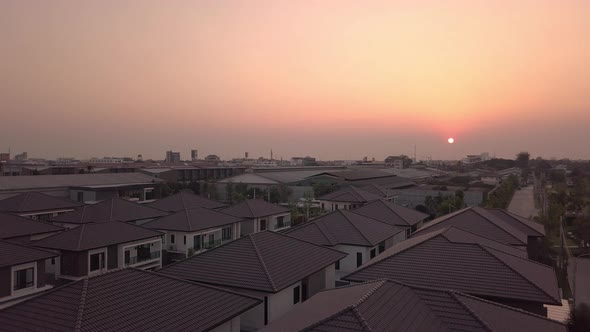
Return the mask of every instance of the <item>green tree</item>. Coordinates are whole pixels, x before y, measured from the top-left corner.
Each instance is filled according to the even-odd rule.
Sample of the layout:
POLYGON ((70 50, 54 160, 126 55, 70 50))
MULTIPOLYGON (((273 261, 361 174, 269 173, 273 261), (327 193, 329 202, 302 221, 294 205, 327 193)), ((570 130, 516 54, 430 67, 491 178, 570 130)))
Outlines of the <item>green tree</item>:
POLYGON ((528 168, 529 163, 530 159, 530 153, 525 151, 518 153, 516 157, 516 165, 521 168, 523 169, 528 168))
POLYGON ((225 190, 227 200, 231 203, 233 203, 234 193, 235 193, 234 186, 233 182, 230 181, 226 183, 225 190))
POLYGON ((321 183, 316 183, 312 184, 313 191, 316 198, 320 197, 327 194, 337 190, 340 188, 337 184, 332 184, 324 182, 319 182, 321 183))

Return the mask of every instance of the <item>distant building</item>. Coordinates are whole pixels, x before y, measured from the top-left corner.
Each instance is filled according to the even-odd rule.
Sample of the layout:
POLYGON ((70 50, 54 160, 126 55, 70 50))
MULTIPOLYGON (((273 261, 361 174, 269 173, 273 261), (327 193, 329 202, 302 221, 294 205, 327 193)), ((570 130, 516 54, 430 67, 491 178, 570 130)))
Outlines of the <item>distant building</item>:
POLYGON ((0 162, 5 162, 10 161, 10 153, 0 153, 0 162))
POLYGON ((16 155, 15 155, 14 159, 17 161, 24 161, 28 160, 28 154, 27 152, 23 152, 23 153, 16 155))
POLYGON ((180 152, 168 151, 166 153, 166 157, 165 161, 169 163, 181 162, 180 152))
POLYGON ((221 161, 220 157, 216 155, 207 155, 204 160, 207 162, 216 163, 221 161))
POLYGON ((197 161, 198 159, 198 150, 191 150, 191 160, 193 161, 197 161))
POLYGON ((400 156, 390 156, 385 159, 385 166, 388 167, 396 169, 401 169, 405 168, 404 160, 405 159, 400 156))
POLYGON ((114 164, 129 163, 133 161, 131 158, 121 157, 105 157, 101 158, 92 158, 82 161, 91 164, 114 164))

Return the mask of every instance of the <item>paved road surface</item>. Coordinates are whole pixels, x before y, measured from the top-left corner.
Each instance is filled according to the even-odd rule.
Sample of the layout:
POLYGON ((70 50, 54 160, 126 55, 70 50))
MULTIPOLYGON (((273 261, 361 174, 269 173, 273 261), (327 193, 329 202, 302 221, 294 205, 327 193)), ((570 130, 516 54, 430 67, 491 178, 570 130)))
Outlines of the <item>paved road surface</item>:
POLYGON ((527 218, 538 215, 538 211, 535 207, 534 200, 533 186, 529 186, 516 191, 508 207, 508 211, 517 215, 527 218))
MULTIPOLYGON (((583 258, 576 258, 577 263, 576 284, 576 306, 578 306, 582 303, 587 303, 585 304, 590 305, 590 257, 585 257, 583 258)), ((570 262, 569 267, 574 265, 570 262)), ((570 274, 574 274, 571 271, 570 274)))

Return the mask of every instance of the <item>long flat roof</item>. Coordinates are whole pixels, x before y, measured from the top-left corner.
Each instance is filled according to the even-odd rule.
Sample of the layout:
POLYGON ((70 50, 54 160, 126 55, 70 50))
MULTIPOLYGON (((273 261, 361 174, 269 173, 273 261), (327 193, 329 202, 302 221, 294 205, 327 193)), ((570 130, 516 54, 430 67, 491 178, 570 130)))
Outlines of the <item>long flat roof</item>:
POLYGON ((60 175, 46 175, 24 176, 6 176, 0 177, 0 191, 25 190, 47 188, 76 187, 103 186, 115 186, 154 183, 159 183, 165 181, 140 173, 108 173, 106 174, 82 174, 60 175))

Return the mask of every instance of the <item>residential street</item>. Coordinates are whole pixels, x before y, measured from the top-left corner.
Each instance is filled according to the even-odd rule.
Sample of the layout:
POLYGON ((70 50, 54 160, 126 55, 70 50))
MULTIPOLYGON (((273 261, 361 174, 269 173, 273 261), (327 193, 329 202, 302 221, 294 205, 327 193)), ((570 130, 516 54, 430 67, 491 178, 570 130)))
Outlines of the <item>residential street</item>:
MULTIPOLYGON (((576 284, 576 307, 583 303, 590 305, 590 256, 585 258, 576 258, 577 263, 576 284)), ((572 268, 570 268, 570 273, 573 274, 573 264, 569 263, 572 268)))
POLYGON ((508 207, 508 211, 517 215, 527 218, 533 217, 538 215, 538 211, 535 207, 534 201, 533 186, 529 186, 516 191, 508 207))

